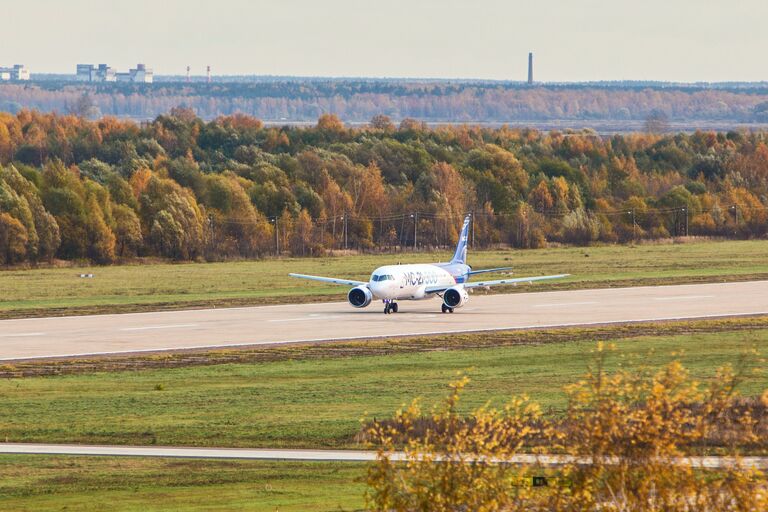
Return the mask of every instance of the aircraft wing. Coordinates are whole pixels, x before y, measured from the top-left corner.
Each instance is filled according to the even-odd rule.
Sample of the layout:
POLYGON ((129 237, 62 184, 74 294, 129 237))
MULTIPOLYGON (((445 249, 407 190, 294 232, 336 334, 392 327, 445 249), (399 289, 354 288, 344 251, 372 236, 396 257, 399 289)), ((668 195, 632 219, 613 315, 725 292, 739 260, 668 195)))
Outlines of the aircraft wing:
POLYGON ((571 274, 558 274, 560 275, 538 276, 532 277, 514 278, 498 280, 484 281, 465 283, 463 285, 465 289, 480 287, 486 287, 509 284, 522 283, 564 278, 569 276, 571 274))
MULTIPOLYGON (((488 287, 492 286, 513 284, 564 278, 570 276, 570 274, 558 274, 560 275, 540 276, 517 278, 512 278, 499 280, 481 281, 477 282, 465 283, 462 286, 466 289, 481 287, 488 287)), ((434 287, 425 289, 425 293, 439 293, 451 287, 442 287, 434 287)))
POLYGON ((360 281, 345 279, 333 278, 300 274, 290 273, 289 276, 296 278, 312 280, 334 284, 338 285, 353 286, 357 286, 366 285, 369 283, 360 281))

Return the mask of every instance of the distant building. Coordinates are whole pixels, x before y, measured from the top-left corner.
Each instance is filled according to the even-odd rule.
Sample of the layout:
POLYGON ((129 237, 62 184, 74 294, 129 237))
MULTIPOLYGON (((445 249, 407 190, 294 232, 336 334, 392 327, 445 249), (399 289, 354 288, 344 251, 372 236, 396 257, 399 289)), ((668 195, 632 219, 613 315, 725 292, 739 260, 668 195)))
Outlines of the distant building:
POLYGON ((78 64, 76 68, 76 80, 81 81, 92 81, 92 71, 94 66, 90 64, 78 64))
POLYGON ((0 67, 0 81, 26 81, 30 80, 30 73, 28 68, 23 65, 18 64, 11 67, 0 67))
POLYGON ((136 69, 131 69, 129 72, 131 75, 134 82, 147 83, 153 83, 153 70, 146 68, 145 64, 138 63, 136 69))
POLYGON ((76 70, 76 78, 78 81, 91 82, 122 82, 153 83, 153 73, 152 69, 148 69, 144 64, 138 64, 136 68, 123 73, 118 72, 113 68, 103 64, 97 66, 90 64, 78 64, 76 70))
POLYGON ((105 64, 100 64, 95 70, 95 81, 112 82, 116 81, 116 71, 114 68, 110 67, 105 64))

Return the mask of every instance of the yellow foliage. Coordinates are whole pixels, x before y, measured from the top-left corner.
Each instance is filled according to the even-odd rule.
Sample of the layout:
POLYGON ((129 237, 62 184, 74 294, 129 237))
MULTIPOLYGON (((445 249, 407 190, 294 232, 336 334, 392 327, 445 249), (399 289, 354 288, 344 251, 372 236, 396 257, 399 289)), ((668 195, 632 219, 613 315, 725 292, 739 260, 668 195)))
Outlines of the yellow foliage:
MULTIPOLYGON (((629 511, 767 510, 768 486, 764 474, 741 463, 740 446, 762 442, 753 430, 756 424, 749 409, 735 407, 735 390, 740 375, 728 366, 721 368, 710 384, 705 386, 694 380, 680 363, 674 362, 657 371, 638 370, 607 373, 604 360, 611 349, 599 343, 591 366, 583 379, 565 389, 570 403, 563 418, 543 417, 540 406, 526 397, 515 397, 501 410, 483 406, 465 417, 456 409, 469 378, 463 377, 452 383, 446 400, 426 416, 418 400, 397 413, 393 420, 373 423, 367 434, 379 453, 367 471, 367 508, 382 511, 552 511, 614 510, 629 511), (694 456, 704 454, 715 432, 728 441, 717 446, 718 452, 730 456, 730 463, 714 470, 701 467, 694 456), (549 485, 541 488, 532 486, 532 476, 545 476, 549 485), (557 468, 542 463, 545 452, 558 459, 557 468), (400 449, 404 459, 395 457, 400 449)), ((761 398, 768 406, 768 390, 761 398)))

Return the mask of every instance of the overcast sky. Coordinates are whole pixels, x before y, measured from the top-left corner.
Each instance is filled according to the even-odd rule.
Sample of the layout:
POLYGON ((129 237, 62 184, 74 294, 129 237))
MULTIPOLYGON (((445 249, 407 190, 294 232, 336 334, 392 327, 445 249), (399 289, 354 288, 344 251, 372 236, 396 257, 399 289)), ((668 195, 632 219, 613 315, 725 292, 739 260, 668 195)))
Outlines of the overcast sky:
POLYGON ((524 0, 368 0, 131 0, 127 1, 55 0, 0 0, 0 65, 24 63, 34 72, 74 73, 76 63, 107 63, 122 70, 143 61, 158 74, 183 74, 189 64, 193 74, 202 74, 209 63, 214 74, 468 78, 525 80, 528 51, 535 53, 535 78, 539 81, 588 81, 626 79, 681 81, 768 81, 768 0, 524 0))

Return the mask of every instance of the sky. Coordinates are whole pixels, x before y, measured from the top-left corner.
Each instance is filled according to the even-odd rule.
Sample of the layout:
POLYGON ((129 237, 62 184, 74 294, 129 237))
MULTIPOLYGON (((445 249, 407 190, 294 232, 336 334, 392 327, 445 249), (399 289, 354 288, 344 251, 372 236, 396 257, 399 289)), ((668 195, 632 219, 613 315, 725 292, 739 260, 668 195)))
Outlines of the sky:
POLYGON ((203 75, 208 64, 214 75, 281 75, 304 76, 461 78, 526 80, 528 51, 533 52, 536 81, 654 80, 687 82, 702 81, 768 81, 767 0, 527 0, 383 0, 204 0, 0 0, 1 36, 0 65, 25 63, 33 73, 74 73, 76 63, 108 63, 122 72, 142 61, 159 75, 184 74, 188 64, 194 75, 203 75))

